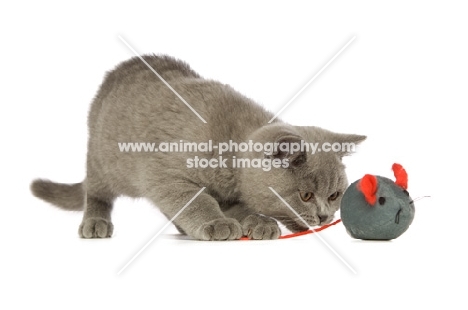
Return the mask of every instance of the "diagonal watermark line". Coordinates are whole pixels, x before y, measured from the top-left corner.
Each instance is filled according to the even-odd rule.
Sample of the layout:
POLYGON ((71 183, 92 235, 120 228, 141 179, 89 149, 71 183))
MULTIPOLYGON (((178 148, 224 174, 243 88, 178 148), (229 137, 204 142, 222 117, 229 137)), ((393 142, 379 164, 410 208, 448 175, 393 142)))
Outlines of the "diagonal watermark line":
POLYGON ((164 80, 157 72, 157 71, 148 64, 139 53, 136 52, 133 48, 122 36, 118 35, 119 39, 140 59, 164 84, 189 108, 202 122, 206 124, 207 123, 191 105, 174 89, 173 89, 171 85, 164 80))
POLYGON ((355 40, 356 36, 353 36, 332 58, 310 79, 290 100, 284 105, 268 123, 270 123, 275 119, 293 102, 310 84, 328 67, 345 49, 355 40))
POLYGON ((281 197, 272 187, 268 187, 297 217, 298 218, 308 227, 314 232, 313 236, 314 235, 331 251, 343 264, 355 274, 357 274, 357 272, 353 269, 351 265, 344 260, 324 239, 318 234, 316 232, 299 214, 281 197))
POLYGON ((183 208, 182 208, 172 217, 170 221, 163 226, 142 248, 118 271, 117 275, 120 275, 137 257, 155 240, 172 222, 190 205, 202 192, 206 187, 202 187, 195 195, 195 196, 188 201, 183 208))

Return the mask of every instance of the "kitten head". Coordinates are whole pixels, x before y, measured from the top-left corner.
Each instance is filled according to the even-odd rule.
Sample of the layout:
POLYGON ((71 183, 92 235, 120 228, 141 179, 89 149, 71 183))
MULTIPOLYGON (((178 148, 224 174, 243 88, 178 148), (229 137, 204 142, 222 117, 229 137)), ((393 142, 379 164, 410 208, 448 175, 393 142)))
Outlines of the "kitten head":
POLYGON ((274 146, 271 150, 259 152, 251 152, 243 154, 244 157, 266 163, 270 161, 277 163, 269 169, 265 169, 266 165, 261 168, 246 168, 241 170, 241 184, 242 200, 251 208, 258 213, 275 218, 284 224, 291 231, 302 231, 308 228, 301 219, 306 221, 309 226, 323 225, 332 222, 335 212, 339 209, 342 195, 348 186, 348 182, 342 158, 354 151, 353 147, 365 140, 365 136, 349 134, 342 134, 336 133, 316 127, 293 126, 281 123, 275 123, 261 128, 254 132, 249 138, 253 142, 259 142, 265 145, 274 146), (287 206, 285 202, 299 214, 300 218, 287 206))

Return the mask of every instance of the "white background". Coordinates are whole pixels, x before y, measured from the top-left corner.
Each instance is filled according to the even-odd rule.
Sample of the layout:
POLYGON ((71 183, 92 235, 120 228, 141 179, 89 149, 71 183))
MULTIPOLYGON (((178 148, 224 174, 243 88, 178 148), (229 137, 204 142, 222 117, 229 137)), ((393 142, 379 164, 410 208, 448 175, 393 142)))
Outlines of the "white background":
POLYGON ((255 307, 282 309, 342 308, 382 309, 432 306, 457 309, 466 308, 466 184, 466 113, 468 76, 467 11, 461 2, 393 1, 383 5, 372 1, 328 1, 324 4, 293 1, 282 4, 267 2, 255 4, 239 1, 228 4, 195 1, 100 3, 70 5, 63 2, 31 1, 0 6, 0 125, 1 145, 0 262, 1 308, 95 309, 220 308, 251 309, 255 307), (76 233, 82 214, 61 211, 31 196, 28 186, 32 179, 42 177, 61 182, 80 182, 84 177, 87 132, 86 119, 89 105, 106 71, 133 55, 117 36, 122 36, 141 53, 166 53, 185 60, 203 76, 227 83, 275 113, 354 35, 355 41, 280 116, 293 125, 314 125, 341 132, 365 134, 368 138, 355 155, 346 158, 349 180, 354 181, 369 172, 393 178, 390 168, 393 162, 402 163, 409 175, 409 191, 414 198, 428 194, 432 197, 418 201, 415 221, 403 236, 390 242, 367 242, 350 239, 341 224, 319 234, 358 272, 356 276, 314 236, 268 242, 200 242, 178 239, 173 228, 169 228, 154 242, 119 276, 117 271, 167 223, 157 209, 143 200, 119 199, 112 218, 116 228, 113 238, 106 240, 80 240, 76 233))

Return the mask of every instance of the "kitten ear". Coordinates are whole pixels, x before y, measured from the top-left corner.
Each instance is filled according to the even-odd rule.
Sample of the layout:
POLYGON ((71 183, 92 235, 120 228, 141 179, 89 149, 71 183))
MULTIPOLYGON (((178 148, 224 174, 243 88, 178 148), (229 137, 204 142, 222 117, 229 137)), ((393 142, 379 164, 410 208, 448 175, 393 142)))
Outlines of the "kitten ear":
POLYGON ((334 142, 337 142, 341 144, 341 151, 337 152, 337 155, 341 158, 353 154, 355 151, 355 147, 365 140, 367 137, 363 135, 349 134, 344 134, 334 133, 333 138, 334 142))
POLYGON ((301 149, 301 142, 304 140, 299 136, 291 134, 287 134, 289 135, 284 135, 276 139, 274 148, 270 154, 265 154, 265 158, 280 159, 288 159, 289 163, 289 168, 295 168, 300 166, 307 161, 307 155, 305 151, 301 149))

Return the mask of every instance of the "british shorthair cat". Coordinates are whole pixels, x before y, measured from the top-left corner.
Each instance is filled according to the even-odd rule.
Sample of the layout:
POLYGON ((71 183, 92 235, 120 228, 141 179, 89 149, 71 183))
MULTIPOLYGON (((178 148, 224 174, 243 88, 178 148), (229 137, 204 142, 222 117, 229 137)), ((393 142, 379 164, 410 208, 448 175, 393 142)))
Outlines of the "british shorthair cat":
POLYGON ((326 151, 325 146, 357 145, 367 137, 360 135, 335 133, 318 127, 294 126, 276 119, 268 124, 274 115, 227 85, 203 78, 183 62, 168 56, 147 55, 142 58, 173 88, 175 93, 138 58, 133 58, 120 64, 107 74, 91 106, 88 120, 89 132, 86 177, 82 183, 64 184, 38 179, 30 185, 34 195, 63 209, 84 211, 83 221, 79 227, 79 235, 83 238, 109 238, 113 232, 111 216, 113 202, 118 196, 145 197, 152 201, 167 218, 171 219, 185 206, 173 222, 180 232, 198 240, 233 240, 246 236, 252 239, 277 239, 281 232, 277 220, 294 232, 308 229, 273 192, 273 188, 311 226, 322 225, 331 222, 340 205, 341 197, 348 185, 342 158, 352 152, 337 148, 326 151), (167 150, 161 146, 180 146, 189 145, 189 150, 167 150), (304 147, 311 143, 320 148, 314 152, 304 147), (141 143, 152 148, 137 150, 141 143), (192 110, 177 96, 175 91, 189 104, 192 110), (293 151, 293 145, 302 145, 301 149, 293 151))

